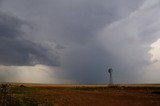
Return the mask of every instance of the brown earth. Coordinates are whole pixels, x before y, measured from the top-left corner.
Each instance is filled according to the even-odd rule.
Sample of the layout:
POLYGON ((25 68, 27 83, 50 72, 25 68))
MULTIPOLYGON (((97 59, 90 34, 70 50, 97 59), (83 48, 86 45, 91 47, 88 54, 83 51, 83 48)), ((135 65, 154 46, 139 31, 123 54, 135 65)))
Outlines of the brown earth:
POLYGON ((33 100, 37 102, 38 106, 160 106, 160 85, 133 85, 117 85, 113 86, 99 85, 40 85, 24 84, 25 88, 20 88, 19 85, 14 84, 12 85, 13 91, 13 97, 18 99, 23 98, 27 98, 24 100, 33 100))

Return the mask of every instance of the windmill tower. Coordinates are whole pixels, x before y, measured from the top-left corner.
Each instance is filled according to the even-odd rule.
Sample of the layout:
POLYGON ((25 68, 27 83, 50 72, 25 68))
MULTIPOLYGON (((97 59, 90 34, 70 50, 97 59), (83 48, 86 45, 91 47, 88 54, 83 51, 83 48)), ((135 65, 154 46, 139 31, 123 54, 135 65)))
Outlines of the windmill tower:
POLYGON ((113 69, 111 68, 109 68, 108 71, 110 77, 109 82, 110 85, 114 84, 113 83, 112 75, 113 71, 113 69))

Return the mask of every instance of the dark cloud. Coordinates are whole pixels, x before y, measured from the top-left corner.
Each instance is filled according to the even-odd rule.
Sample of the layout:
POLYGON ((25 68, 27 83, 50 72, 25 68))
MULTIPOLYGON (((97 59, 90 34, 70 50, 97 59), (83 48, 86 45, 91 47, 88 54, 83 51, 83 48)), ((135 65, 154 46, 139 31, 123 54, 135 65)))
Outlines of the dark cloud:
POLYGON ((47 18, 49 20, 51 28, 47 28, 51 30, 50 33, 52 33, 55 35, 50 35, 50 39, 55 38, 61 42, 62 43, 76 43, 83 44, 88 42, 92 42, 93 37, 97 36, 97 31, 107 25, 117 20, 127 16, 131 12, 138 8, 139 4, 143 3, 141 2, 135 1, 135 3, 133 2, 130 4, 129 1, 125 0, 117 1, 119 0, 113 0, 112 2, 108 0, 102 0, 98 1, 96 0, 92 0, 92 2, 89 0, 81 0, 83 1, 77 0, 76 1, 70 0, 66 1, 64 0, 60 1, 54 0, 56 1, 51 2, 51 4, 57 4, 55 5, 57 6, 53 5, 54 6, 46 5, 50 8, 46 9, 44 9, 44 5, 40 5, 40 7, 36 7, 39 9, 42 8, 41 12, 42 11, 46 12, 47 18), (119 6, 119 3, 123 5, 119 6), (132 4, 134 4, 133 6, 129 6, 132 4), (120 14, 124 14, 122 15, 120 17, 120 14), (52 10, 48 10, 48 9, 50 9, 52 10))
POLYGON ((19 20, 12 16, 9 16, 9 14, 0 13, 0 37, 14 38, 22 34, 19 34, 23 32, 21 31, 20 30, 23 23, 21 20, 19 20))
MULTIPOLYGON (((139 8, 143 4, 145 0, 83 0, 38 0, 40 1, 32 0, 18 0, 12 1, 6 0, 1 10, 13 13, 18 17, 30 23, 33 23, 34 29, 31 31, 26 30, 25 35, 22 29, 23 21, 17 20, 17 18, 13 19, 13 17, 3 19, 4 21, 0 27, 3 31, 2 30, 3 35, 1 35, 1 44, 6 46, 0 46, 2 50, 7 52, 2 52, 0 57, 3 64, 9 63, 11 65, 15 65, 19 64, 24 65, 34 64, 38 63, 50 65, 58 65, 61 63, 60 67, 62 71, 59 72, 57 76, 65 78, 76 82, 77 83, 90 83, 94 84, 107 83, 108 75, 107 71, 108 67, 112 67, 114 70, 115 82, 120 83, 125 82, 135 83, 141 75, 139 71, 139 67, 142 67, 148 64, 148 58, 146 55, 149 47, 149 43, 145 44, 148 41, 153 42, 148 38, 151 38, 150 34, 146 31, 153 32, 146 29, 145 24, 138 24, 142 22, 146 23, 149 22, 147 18, 146 22, 142 20, 146 19, 142 15, 148 17, 152 15, 145 15, 150 13, 145 11, 145 14, 141 11, 139 12, 139 8), (137 11, 142 14, 137 16, 143 18, 132 17, 137 11), (103 33, 99 34, 102 30, 108 30, 103 33), (5 21, 12 21, 7 24, 6 25, 5 21), (9 35, 13 32, 14 37, 9 35), (53 41, 57 43, 52 45, 53 41), (26 33, 30 35, 25 36, 26 33), (63 51, 59 51, 60 48, 63 51)), ((158 37, 153 37, 156 39, 158 37)))
MULTIPOLYGON (((68 47, 66 52, 64 53, 65 55, 62 61, 62 67, 64 70, 65 75, 64 76, 69 79, 75 80, 76 83, 84 83, 93 84, 103 83, 107 83, 108 78, 107 80, 108 75, 107 70, 108 67, 113 67, 116 71, 120 71, 118 72, 114 72, 119 75, 122 74, 125 76, 127 75, 123 74, 132 66, 126 66, 125 68, 124 64, 118 65, 121 63, 113 53, 109 51, 105 51, 99 44, 98 40, 97 39, 99 35, 97 33, 100 29, 109 24, 128 15, 126 12, 124 16, 119 16, 119 14, 123 13, 123 10, 120 12, 119 8, 122 8, 120 7, 115 7, 118 5, 119 1, 111 1, 113 2, 106 1, 110 4, 106 5, 109 7, 104 6, 104 1, 97 1, 99 2, 94 1, 91 3, 90 1, 86 1, 80 3, 74 7, 71 7, 75 5, 66 5, 69 6, 65 8, 61 7, 60 14, 63 16, 59 16, 59 20, 57 22, 56 20, 56 25, 61 25, 59 29, 61 29, 60 32, 55 31, 57 35, 56 39, 60 39, 60 41, 65 41, 65 43, 69 44, 69 47, 68 47), (108 6, 111 5, 113 6, 108 6)), ((128 13, 134 11, 135 7, 131 9, 127 5, 128 3, 123 2, 121 6, 126 9, 128 13)), ((118 53, 119 50, 115 51, 118 53)), ((139 7, 136 4, 137 8, 139 7)), ((128 72, 131 73, 132 75, 132 72, 128 72)), ((55 22, 54 19, 53 22, 55 22)), ((116 82, 118 82, 117 79, 116 82)), ((55 15, 58 16, 57 14, 55 15)), ((132 68, 134 67, 133 65, 132 68)))
POLYGON ((54 50, 51 55, 48 49, 39 44, 37 44, 24 38, 24 36, 26 36, 22 29, 23 24, 24 25, 28 25, 26 23, 13 16, 8 14, 0 13, 0 64, 5 65, 32 65, 37 64, 56 65, 60 65, 59 61, 58 60, 58 52, 57 54, 54 50))

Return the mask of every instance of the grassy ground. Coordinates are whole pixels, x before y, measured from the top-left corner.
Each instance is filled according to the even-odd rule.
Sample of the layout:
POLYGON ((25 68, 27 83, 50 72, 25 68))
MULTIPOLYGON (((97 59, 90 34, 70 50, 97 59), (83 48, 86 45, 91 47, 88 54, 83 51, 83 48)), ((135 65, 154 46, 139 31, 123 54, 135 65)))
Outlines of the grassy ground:
POLYGON ((11 95, 13 99, 12 102, 16 103, 21 106, 68 106, 97 106, 130 106, 160 106, 160 86, 158 85, 154 85, 150 86, 144 85, 140 86, 122 85, 111 86, 101 85, 41 85, 25 84, 24 83, 25 87, 18 87, 21 85, 17 84, 12 84, 11 88, 12 90, 12 95, 11 95))

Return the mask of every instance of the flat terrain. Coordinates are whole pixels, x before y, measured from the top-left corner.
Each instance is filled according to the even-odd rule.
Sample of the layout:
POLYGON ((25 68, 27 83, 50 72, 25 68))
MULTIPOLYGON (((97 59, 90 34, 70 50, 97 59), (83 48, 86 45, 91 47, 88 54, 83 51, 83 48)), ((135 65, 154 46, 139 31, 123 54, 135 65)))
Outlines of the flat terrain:
POLYGON ((11 96, 15 99, 11 101, 19 101, 21 105, 26 106, 30 105, 35 106, 68 106, 97 106, 160 106, 160 85, 157 84, 153 85, 116 85, 112 86, 102 85, 50 85, 30 84, 23 84, 24 86, 20 87, 21 84, 11 84, 12 95, 11 96))

